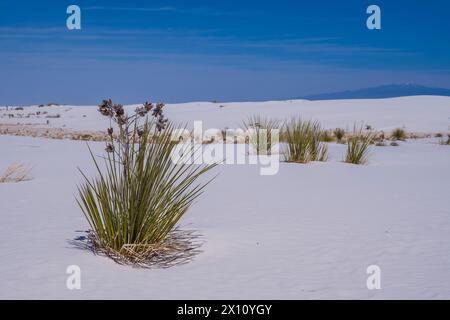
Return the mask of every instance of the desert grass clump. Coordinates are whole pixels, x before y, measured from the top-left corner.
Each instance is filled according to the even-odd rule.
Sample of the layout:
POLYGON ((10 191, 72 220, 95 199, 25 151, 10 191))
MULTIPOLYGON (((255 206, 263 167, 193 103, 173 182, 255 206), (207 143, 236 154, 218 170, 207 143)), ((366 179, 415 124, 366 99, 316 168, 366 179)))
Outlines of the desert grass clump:
POLYGON ((333 136, 330 132, 331 131, 325 130, 323 130, 321 134, 321 141, 326 142, 332 142, 334 141, 334 137, 333 136))
POLYGON ((342 142, 343 137, 344 139, 345 134, 345 130, 341 128, 337 128, 335 129, 334 129, 333 133, 336 138, 338 143, 342 142))
POLYGON ((117 134, 112 133, 115 129, 111 126, 107 131, 110 138, 106 145, 106 154, 104 158, 104 169, 89 148, 98 176, 90 180, 85 173, 81 172, 85 180, 79 188, 79 195, 77 201, 91 228, 89 239, 93 250, 107 255, 120 263, 127 263, 147 267, 162 256, 173 259, 183 251, 190 251, 190 246, 178 241, 177 224, 179 220, 188 210, 209 182, 199 183, 198 179, 214 165, 197 165, 186 162, 179 164, 172 161, 172 152, 177 145, 173 140, 174 126, 166 121, 162 113, 163 104, 146 103, 135 110, 133 115, 127 116, 122 105, 113 105, 111 100, 105 100, 99 107, 100 113, 116 123, 118 130, 117 134))
POLYGON ((447 139, 448 140, 442 139, 444 138, 440 139, 440 144, 443 145, 450 145, 450 134, 448 134, 447 139))
POLYGON ((0 183, 17 182, 21 182, 31 180, 32 178, 31 173, 30 175, 31 170, 30 168, 20 163, 14 163, 8 167, 4 172, 4 173, 0 175, 0 183))
POLYGON ((355 128, 352 135, 347 142, 347 150, 345 158, 345 163, 356 164, 366 164, 368 161, 369 147, 372 141, 373 137, 373 132, 367 131, 363 132, 362 128, 358 129, 355 128))
POLYGON ((293 119, 291 122, 285 125, 285 131, 284 131, 287 144, 287 150, 285 153, 285 158, 287 162, 306 163, 312 161, 326 161, 328 157, 328 148, 326 143, 322 142, 322 130, 318 121, 304 121, 300 119, 293 119))
POLYGON ((385 135, 383 131, 377 132, 374 131, 373 136, 372 143, 375 144, 384 144, 385 140, 385 135))
POLYGON ((401 128, 397 128, 393 130, 391 134, 391 139, 394 140, 398 140, 402 141, 406 140, 407 136, 407 134, 405 130, 401 128))
POLYGON ((279 138, 278 137, 280 124, 279 121, 258 115, 253 115, 243 122, 243 128, 247 135, 249 143, 251 144, 257 155, 261 155, 270 154, 273 146, 272 145, 273 142, 278 142, 279 138))

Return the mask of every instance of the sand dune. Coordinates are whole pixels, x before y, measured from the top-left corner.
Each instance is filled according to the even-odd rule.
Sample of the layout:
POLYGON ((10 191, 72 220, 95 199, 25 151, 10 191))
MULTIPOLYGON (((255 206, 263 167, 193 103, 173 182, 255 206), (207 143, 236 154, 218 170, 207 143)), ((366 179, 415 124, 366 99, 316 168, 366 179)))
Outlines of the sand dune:
MULTIPOLYGON (((181 225, 185 228, 198 230, 203 236, 202 252, 190 263, 166 269, 138 269, 119 265, 111 260, 74 247, 70 242, 89 228, 75 201, 76 186, 81 180, 77 166, 93 175, 94 170, 85 142, 0 135, 0 172, 16 161, 32 166, 32 180, 16 183, 0 183, 1 222, 0 233, 5 241, 0 241, 0 299, 45 298, 70 299, 75 298, 222 299, 331 299, 354 298, 359 299, 450 298, 450 178, 450 147, 437 144, 437 138, 403 141, 399 147, 372 147, 368 165, 358 166, 342 163, 346 145, 330 143, 330 160, 323 163, 296 164, 280 163, 279 173, 272 176, 261 176, 257 165, 222 165, 217 168, 218 177, 209 187, 196 205, 183 217, 181 225), (77 264, 82 270, 81 290, 67 290, 66 285, 66 267, 77 264), (367 269, 372 264, 381 268, 381 290, 370 290, 366 287, 367 269)), ((312 102, 296 101, 241 103, 193 103, 167 106, 166 115, 173 120, 190 123, 194 120, 204 120, 205 126, 222 128, 238 126, 245 116, 257 113, 280 118, 296 115, 320 120, 326 127, 352 127, 355 122, 369 124, 380 131, 402 126, 411 131, 434 132, 449 130, 450 98, 434 97, 411 97, 398 99, 312 102)), ((29 123, 44 128, 69 128, 73 130, 97 130, 108 126, 107 120, 98 115, 95 107, 53 106, 40 108, 35 106, 16 111, 0 110, 0 124, 29 123), (21 112, 25 114, 42 112, 28 118, 8 118, 5 114, 21 112), (55 117, 45 118, 44 112, 55 117)), ((95 154, 103 153, 104 143, 89 142, 95 154)))

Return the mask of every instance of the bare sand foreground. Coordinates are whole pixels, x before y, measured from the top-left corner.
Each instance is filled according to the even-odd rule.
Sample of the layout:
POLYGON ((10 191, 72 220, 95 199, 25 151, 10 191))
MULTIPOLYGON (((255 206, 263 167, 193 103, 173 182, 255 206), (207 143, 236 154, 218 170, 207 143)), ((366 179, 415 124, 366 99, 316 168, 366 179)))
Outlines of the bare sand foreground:
MULTIPOLYGON (((94 170, 85 142, 0 135, 0 171, 18 160, 32 166, 32 180, 18 183, 0 183, 1 222, 0 263, 0 298, 58 298, 214 299, 218 298, 247 299, 341 299, 345 298, 368 299, 423 299, 450 298, 450 153, 450 147, 439 144, 437 138, 409 140, 396 147, 372 147, 368 165, 358 166, 342 163, 346 145, 330 143, 330 161, 322 163, 313 162, 305 165, 281 163, 278 174, 271 176, 260 176, 258 165, 221 165, 215 170, 219 175, 199 201, 184 217, 181 224, 184 228, 198 230, 203 236, 202 252, 190 263, 166 269, 138 269, 118 265, 111 260, 74 247, 70 242, 89 227, 75 201, 76 186, 81 180, 77 167, 93 174, 94 170), (66 268, 70 265, 78 265, 82 270, 81 290, 68 290, 66 268), (368 290, 366 268, 377 264, 381 270, 381 290, 368 290)), ((187 105, 167 106, 168 118, 185 118, 186 122, 197 118, 220 128, 238 123, 249 113, 276 111, 275 115, 286 116, 299 107, 306 118, 318 118, 326 127, 351 126, 356 121, 363 121, 381 130, 402 126, 407 130, 422 132, 446 132, 450 113, 450 99, 437 97, 388 99, 392 111, 371 109, 363 105, 361 112, 348 101, 298 107, 305 102, 291 102, 296 106, 286 111, 281 106, 290 102, 231 105, 220 108, 214 104, 192 104, 191 112, 187 105)), ((105 123, 97 117, 95 108, 86 109, 71 107, 66 117, 50 118, 50 126, 56 129, 63 126, 75 130, 94 130, 105 123)), ((103 152, 104 144, 100 142, 89 142, 96 155, 103 152)), ((381 106, 387 102, 374 101, 367 104, 381 106)))

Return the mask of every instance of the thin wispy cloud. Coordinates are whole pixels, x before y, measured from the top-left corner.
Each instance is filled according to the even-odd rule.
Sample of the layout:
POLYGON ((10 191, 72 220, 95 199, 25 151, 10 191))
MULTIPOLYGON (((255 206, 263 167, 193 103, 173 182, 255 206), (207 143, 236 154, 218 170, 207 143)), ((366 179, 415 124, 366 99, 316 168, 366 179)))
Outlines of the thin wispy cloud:
MULTIPOLYGON (((258 83, 262 78, 258 72, 264 70, 271 80, 270 72, 292 79, 304 73, 307 66, 309 75, 318 81, 327 81, 348 70, 360 70, 361 78, 349 77, 348 84, 359 83, 372 72, 385 72, 386 79, 401 71, 410 70, 419 74, 439 70, 440 79, 446 79, 450 65, 449 44, 441 39, 449 38, 449 22, 445 15, 450 5, 434 6, 417 2, 411 3, 407 16, 411 21, 421 19, 421 13, 428 10, 431 18, 421 25, 407 25, 405 12, 397 2, 380 0, 380 5, 384 8, 383 29, 378 32, 366 29, 366 8, 349 1, 337 3, 331 0, 326 5, 316 1, 305 3, 285 0, 252 2, 179 0, 149 1, 90 0, 81 5, 81 30, 67 30, 66 25, 66 5, 43 1, 27 4, 29 10, 23 10, 23 4, 17 1, 5 1, 7 15, 3 15, 0 24, 0 69, 6 78, 29 79, 30 69, 40 73, 54 70, 53 80, 68 70, 75 76, 86 78, 98 66, 107 66, 113 75, 109 86, 115 90, 131 90, 127 85, 120 87, 114 82, 117 76, 134 78, 134 73, 168 69, 174 70, 170 80, 184 88, 185 82, 178 79, 177 70, 186 69, 186 78, 201 87, 197 79, 203 71, 205 83, 214 82, 209 79, 210 69, 235 70, 232 76, 221 76, 220 80, 226 86, 233 86, 240 74, 248 74, 250 87, 254 87, 255 97, 259 95, 258 83)), ((277 81, 266 90, 285 90, 287 82, 277 81)), ((310 79, 291 86, 296 90, 310 85, 310 79)), ((50 78, 40 77, 40 83, 53 87, 50 78)), ((412 77, 405 76, 405 80, 419 82, 412 77)), ((35 83, 30 83, 28 90, 35 90, 35 83)), ((201 90, 194 86, 192 90, 201 90)))
POLYGON ((285 38, 261 37, 249 38, 228 36, 216 30, 186 30, 159 28, 118 29, 112 28, 93 28, 85 29, 75 32, 70 32, 63 28, 18 28, 2 27, 0 31, 0 42, 28 40, 32 41, 49 40, 45 42, 39 42, 27 48, 31 52, 35 52, 40 48, 45 48, 48 53, 52 48, 65 49, 73 53, 75 44, 77 49, 82 48, 89 48, 90 51, 101 46, 104 51, 117 51, 117 46, 129 45, 130 49, 125 51, 121 56, 126 57, 126 51, 130 52, 129 59, 133 58, 137 52, 141 52, 144 57, 153 52, 172 54, 181 53, 185 55, 193 53, 197 55, 210 56, 217 55, 252 56, 257 57, 266 56, 268 52, 274 60, 285 59, 290 61, 301 60, 312 60, 320 58, 316 55, 338 58, 356 54, 368 56, 399 55, 411 55, 415 53, 398 48, 367 46, 356 43, 344 43, 342 38, 330 36, 326 37, 285 38))
POLYGON ((223 16, 246 16, 255 14, 258 11, 242 11, 236 10, 232 11, 228 10, 217 10, 219 9, 203 6, 205 7, 191 7, 183 6, 177 7, 171 6, 149 7, 137 7, 115 6, 90 6, 88 7, 82 7, 81 10, 94 11, 118 11, 141 12, 170 12, 183 14, 190 15, 200 15, 223 16))
POLYGON ((88 7, 83 7, 83 10, 87 10, 108 11, 142 11, 157 12, 172 11, 176 11, 176 8, 168 6, 158 7, 118 7, 98 6, 92 6, 88 7))

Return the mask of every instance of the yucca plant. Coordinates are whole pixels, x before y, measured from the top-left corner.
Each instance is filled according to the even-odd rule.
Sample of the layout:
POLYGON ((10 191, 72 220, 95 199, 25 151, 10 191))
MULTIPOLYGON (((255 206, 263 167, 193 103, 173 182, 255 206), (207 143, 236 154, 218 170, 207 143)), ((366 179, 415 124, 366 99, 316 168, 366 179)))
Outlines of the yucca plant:
POLYGON ((402 141, 406 140, 407 136, 407 134, 405 130, 401 128, 397 128, 393 130, 391 134, 391 139, 395 140, 399 140, 402 141))
POLYGON ((263 154, 270 154, 272 150, 272 141, 275 136, 278 132, 280 125, 279 121, 258 115, 253 115, 243 122, 243 128, 247 133, 249 142, 258 155, 263 154))
POLYGON ((285 153, 285 158, 287 162, 306 163, 312 161, 326 161, 328 156, 328 148, 326 143, 322 142, 322 130, 318 121, 304 121, 300 119, 293 119, 290 123, 286 124, 284 132, 287 145, 287 149, 285 153))
POLYGON ((110 140, 107 144, 104 170, 90 149, 91 156, 97 170, 97 177, 91 179, 81 172, 86 181, 80 186, 77 201, 91 228, 90 239, 94 248, 119 262, 146 265, 162 252, 181 249, 172 241, 168 242, 180 219, 199 196, 210 180, 204 183, 197 182, 198 178, 215 165, 196 165, 187 163, 179 164, 173 162, 171 155, 177 143, 172 141, 174 128, 162 115, 162 104, 154 105, 147 103, 136 109, 135 114, 128 116, 124 113, 123 106, 112 104, 111 99, 100 104, 99 111, 116 123, 119 132, 114 136, 112 126, 107 130, 110 140), (152 111, 151 120, 147 114, 152 111))
POLYGON ((362 128, 358 129, 355 128, 352 135, 347 142, 347 150, 345 158, 345 163, 358 164, 364 164, 368 162, 369 148, 374 136, 373 132, 369 131, 363 132, 362 128))

